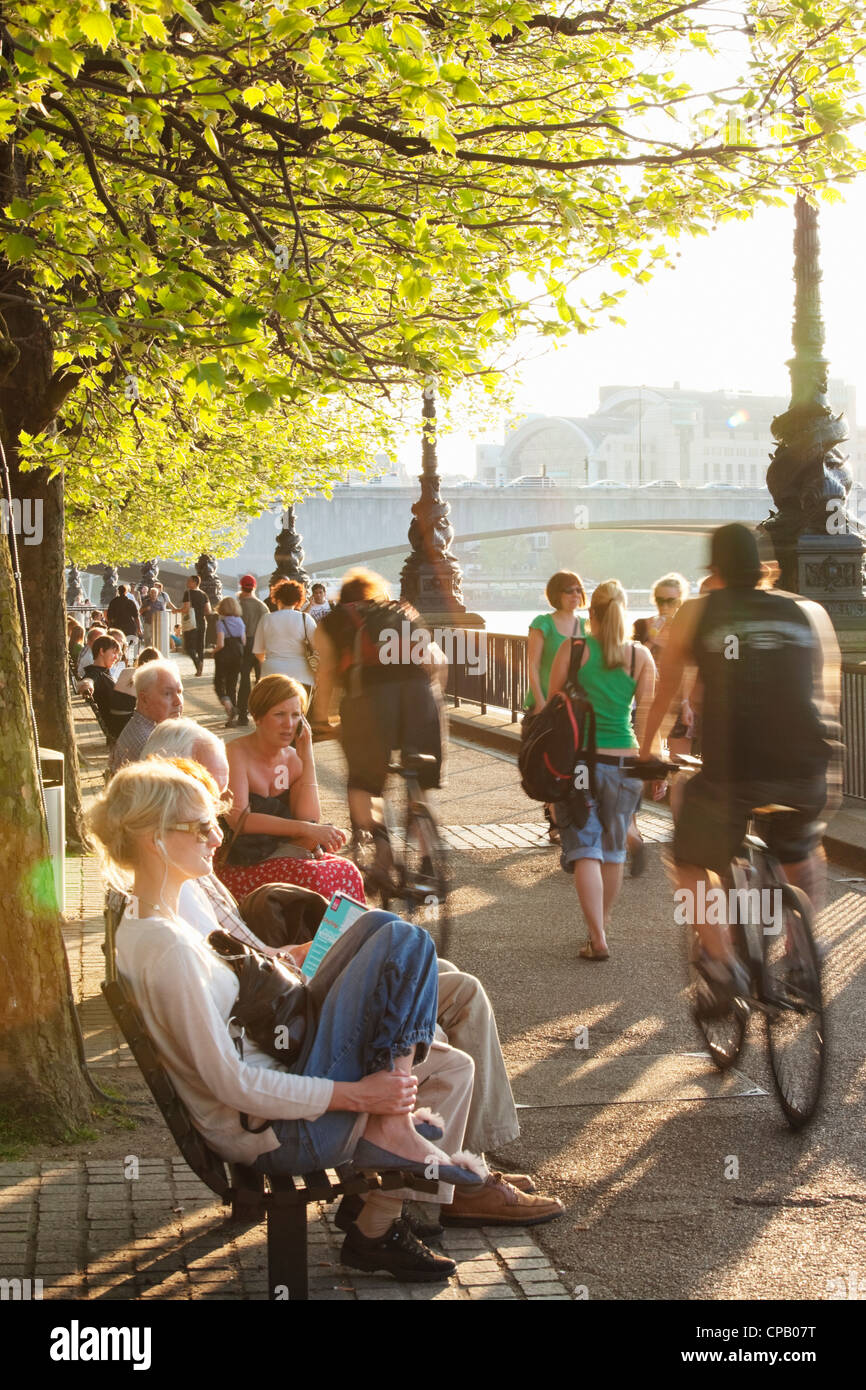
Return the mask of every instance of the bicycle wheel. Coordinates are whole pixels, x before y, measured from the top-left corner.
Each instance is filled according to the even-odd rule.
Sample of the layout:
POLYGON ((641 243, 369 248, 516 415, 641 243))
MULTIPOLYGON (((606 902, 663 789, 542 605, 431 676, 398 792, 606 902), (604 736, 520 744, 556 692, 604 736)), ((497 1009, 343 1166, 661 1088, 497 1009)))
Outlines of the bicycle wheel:
MULTIPOLYGON (((734 998, 730 1011, 721 1018, 708 1019, 702 1017, 693 1008, 693 1017, 704 1038, 711 1058, 716 1067, 722 1071, 729 1069, 738 1060, 742 1047, 750 1012, 749 1005, 743 1000, 734 998)), ((698 933, 692 930, 689 954, 689 972, 692 985, 696 983, 697 975, 695 961, 700 949, 698 933)))
POLYGON ((398 893, 406 920, 425 927, 433 937, 439 956, 446 956, 450 948, 451 922, 449 899, 450 879, 447 850, 442 841, 435 821, 429 809, 423 804, 409 806, 401 859, 398 869, 398 893))
POLYGON ((813 911, 808 899, 802 891, 788 884, 776 886, 781 893, 782 925, 780 931, 764 935, 764 1001, 770 1062, 777 1094, 789 1125, 800 1130, 812 1117, 820 1101, 825 1059, 825 1030, 819 961, 813 937, 813 911))

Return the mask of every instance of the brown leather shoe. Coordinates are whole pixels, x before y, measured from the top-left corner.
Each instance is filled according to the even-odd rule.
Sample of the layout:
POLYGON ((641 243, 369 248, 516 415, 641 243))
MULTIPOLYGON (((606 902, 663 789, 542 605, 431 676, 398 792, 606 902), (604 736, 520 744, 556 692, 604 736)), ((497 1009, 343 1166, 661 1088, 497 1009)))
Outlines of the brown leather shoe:
POLYGON ((452 1204, 440 1208, 440 1222, 446 1226, 523 1225, 529 1226, 549 1221, 562 1214, 563 1206, 557 1199, 522 1192, 505 1180, 501 1173, 491 1173, 482 1187, 465 1195, 456 1192, 452 1204))
POLYGON ((495 1174, 502 1177, 504 1181, 522 1192, 532 1194, 537 1190, 534 1182, 530 1175, 524 1174, 502 1173, 504 1174, 495 1174))

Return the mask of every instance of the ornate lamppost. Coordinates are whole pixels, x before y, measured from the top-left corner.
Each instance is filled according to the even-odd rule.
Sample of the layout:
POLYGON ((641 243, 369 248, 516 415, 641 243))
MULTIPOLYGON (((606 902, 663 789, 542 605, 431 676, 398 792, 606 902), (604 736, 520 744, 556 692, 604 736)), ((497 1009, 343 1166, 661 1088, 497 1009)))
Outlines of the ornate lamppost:
POLYGON ((304 567, 304 554, 301 538, 296 528, 295 505, 287 505, 282 518, 282 527, 276 539, 274 555, 276 567, 270 578, 271 587, 284 580, 292 580, 302 584, 309 590, 310 578, 304 567))
POLYGON ((66 602, 68 607, 81 606, 85 605, 85 599, 81 584, 81 577, 79 568, 72 562, 68 568, 66 595, 66 602))
POLYGON ((401 575, 401 598, 411 603, 426 617, 444 618, 458 626, 484 626, 478 615, 467 614, 462 593, 462 574, 458 560, 450 548, 454 533, 449 520, 450 507, 441 497, 436 442, 436 384, 430 380, 424 387, 422 399, 422 472, 419 479, 422 494, 412 507, 413 518, 407 536, 413 549, 404 564, 401 575))
POLYGON ((103 565, 103 582, 100 594, 100 605, 104 610, 116 596, 119 579, 117 567, 112 565, 103 565))
POLYGON ((223 596, 222 585, 217 573, 217 562, 215 558, 207 553, 202 553, 195 563, 195 569, 199 576, 201 589, 206 595, 214 611, 223 596))
POLYGON ((795 203, 794 265, 795 305, 792 332, 794 355, 787 363, 791 380, 791 400, 787 411, 773 420, 770 428, 777 442, 767 474, 767 485, 777 509, 760 527, 771 538, 780 571, 779 586, 821 603, 830 613, 846 656, 866 648, 866 586, 864 528, 848 511, 847 501, 854 476, 840 447, 850 435, 844 414, 833 414, 828 398, 828 361, 824 355, 824 326, 821 313, 819 243, 817 210, 800 194, 795 203))

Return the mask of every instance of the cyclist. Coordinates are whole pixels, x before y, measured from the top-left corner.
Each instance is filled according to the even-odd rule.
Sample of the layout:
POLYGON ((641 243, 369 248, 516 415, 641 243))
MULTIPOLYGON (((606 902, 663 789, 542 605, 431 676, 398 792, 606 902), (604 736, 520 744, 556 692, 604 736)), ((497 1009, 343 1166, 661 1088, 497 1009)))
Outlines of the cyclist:
MULTIPOLYGON (((700 879, 708 883, 708 874, 723 875, 742 842, 751 810, 774 802, 793 809, 770 818, 761 832, 790 882, 804 891, 818 909, 823 875, 822 814, 828 802, 828 765, 838 728, 840 652, 827 612, 816 603, 761 586, 768 568, 762 565, 755 533, 736 523, 713 532, 709 569, 718 588, 684 604, 675 617, 661 661, 659 684, 646 726, 639 756, 644 760, 688 666, 696 666, 702 689, 702 770, 686 784, 672 846, 678 888, 688 890, 696 903, 700 879)), ((735 957, 727 923, 695 922, 703 952, 699 961, 698 1011, 707 1018, 726 1014, 732 998, 746 988, 744 972, 735 957)))
POLYGON ((447 661, 412 606, 391 601, 384 579, 370 570, 356 569, 344 577, 339 602, 317 625, 312 643, 319 656, 316 702, 320 722, 313 730, 325 728, 334 684, 341 683, 345 690, 340 709, 341 738, 348 766, 348 802, 353 829, 371 832, 377 856, 366 885, 371 889, 390 888, 393 863, 388 832, 382 816, 381 800, 393 748, 432 756, 436 761, 420 770, 419 783, 424 789, 439 787, 445 738, 443 708, 439 688, 447 676, 447 661))

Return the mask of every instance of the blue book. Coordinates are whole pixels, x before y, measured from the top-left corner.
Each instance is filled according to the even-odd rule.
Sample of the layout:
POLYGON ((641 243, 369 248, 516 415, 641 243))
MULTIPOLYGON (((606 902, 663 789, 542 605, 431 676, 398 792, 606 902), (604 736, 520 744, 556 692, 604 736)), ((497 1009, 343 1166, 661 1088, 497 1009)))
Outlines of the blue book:
POLYGON ((338 892, 333 895, 319 926, 315 937, 302 965, 302 974, 309 979, 313 978, 322 960, 329 949, 356 920, 370 909, 345 894, 338 892))

